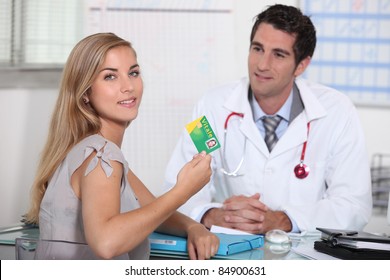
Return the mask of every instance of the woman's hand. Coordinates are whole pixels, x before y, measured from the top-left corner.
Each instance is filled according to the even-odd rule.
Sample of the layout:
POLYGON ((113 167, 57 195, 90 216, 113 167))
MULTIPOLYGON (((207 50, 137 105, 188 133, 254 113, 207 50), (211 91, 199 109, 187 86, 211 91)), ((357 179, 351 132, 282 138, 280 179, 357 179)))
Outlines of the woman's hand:
POLYGON ((194 260, 196 259, 200 260, 209 259, 217 253, 219 246, 219 238, 208 230, 201 224, 195 223, 188 228, 187 233, 187 247, 189 254, 190 259, 194 260))
POLYGON ((184 166, 180 171, 177 178, 177 183, 175 187, 176 190, 179 190, 185 200, 183 203, 196 193, 210 181, 211 173, 211 156, 206 154, 205 151, 194 156, 192 160, 186 164, 184 166))

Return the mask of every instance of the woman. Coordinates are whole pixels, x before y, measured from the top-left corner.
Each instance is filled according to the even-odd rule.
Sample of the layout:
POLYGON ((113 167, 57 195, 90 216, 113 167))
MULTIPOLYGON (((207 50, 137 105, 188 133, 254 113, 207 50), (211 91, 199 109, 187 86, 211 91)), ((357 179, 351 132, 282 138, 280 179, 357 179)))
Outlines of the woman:
MULTIPOLYGON (((185 165, 178 175, 178 182, 173 190, 156 199, 129 168, 120 149, 126 128, 137 116, 143 90, 143 84, 135 52, 130 43, 111 33, 99 33, 87 37, 79 42, 72 51, 65 66, 59 95, 50 126, 48 140, 44 149, 32 191, 32 206, 27 215, 27 222, 39 223, 41 239, 68 241, 87 244, 88 252, 75 252, 53 257, 60 258, 116 258, 145 259, 149 257, 148 235, 155 230, 166 233, 183 236, 187 236, 190 259, 208 259, 217 252, 219 244, 218 238, 209 232, 204 226, 175 211, 209 181, 211 173, 210 164, 210 156, 203 153, 197 155, 185 165)), ((56 250, 55 255, 70 251, 64 249, 56 250)), ((47 257, 54 248, 45 248, 47 257)))

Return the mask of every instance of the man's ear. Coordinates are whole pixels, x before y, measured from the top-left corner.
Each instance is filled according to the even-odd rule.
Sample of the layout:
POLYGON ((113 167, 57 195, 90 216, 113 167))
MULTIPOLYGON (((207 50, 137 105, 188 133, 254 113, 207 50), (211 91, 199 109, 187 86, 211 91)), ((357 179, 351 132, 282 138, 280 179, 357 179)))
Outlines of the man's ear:
POLYGON ((297 77, 303 73, 310 63, 311 61, 311 57, 307 56, 309 57, 307 57, 300 62, 297 66, 294 73, 294 76, 297 77))

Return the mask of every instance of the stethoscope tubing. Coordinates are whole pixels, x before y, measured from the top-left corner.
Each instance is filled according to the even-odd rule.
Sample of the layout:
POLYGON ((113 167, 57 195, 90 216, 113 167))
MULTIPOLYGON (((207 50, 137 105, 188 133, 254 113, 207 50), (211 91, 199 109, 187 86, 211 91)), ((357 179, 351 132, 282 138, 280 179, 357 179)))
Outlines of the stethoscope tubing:
MULTIPOLYGON (((231 117, 236 116, 244 119, 244 114, 236 112, 231 112, 227 117, 224 124, 224 144, 222 148, 223 152, 222 159, 222 166, 221 170, 224 174, 228 176, 235 177, 243 175, 244 174, 238 174, 238 172, 241 168, 244 161, 246 148, 246 137, 245 139, 242 158, 236 168, 232 171, 228 171, 226 159, 225 155, 226 151, 226 143, 228 124, 231 117)), ((306 178, 309 174, 310 168, 304 163, 307 145, 307 139, 303 144, 300 159, 300 163, 295 166, 294 171, 296 178, 301 179, 306 178)), ((310 127, 310 121, 307 124, 307 138, 309 137, 310 127)))
POLYGON ((225 175, 233 177, 241 176, 243 174, 238 174, 238 172, 241 168, 244 161, 244 156, 246 149, 246 137, 245 140, 243 150, 243 155, 239 163, 236 168, 232 171, 228 171, 225 153, 226 151, 225 146, 226 148, 226 143, 228 123, 231 117, 236 116, 240 117, 241 119, 245 116, 244 115, 243 113, 231 112, 227 117, 224 124, 224 143, 222 149, 223 149, 222 162, 222 166, 221 170, 225 175))

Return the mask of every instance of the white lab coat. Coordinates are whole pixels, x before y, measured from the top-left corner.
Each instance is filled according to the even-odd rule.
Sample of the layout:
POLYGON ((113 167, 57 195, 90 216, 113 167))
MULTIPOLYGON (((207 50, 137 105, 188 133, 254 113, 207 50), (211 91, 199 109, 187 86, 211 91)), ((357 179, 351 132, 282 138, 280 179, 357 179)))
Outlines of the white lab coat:
MULTIPOLYGON (((213 207, 219 207, 224 200, 234 195, 242 194, 248 196, 260 192, 262 201, 272 209, 285 211, 295 222, 301 231, 313 231, 317 227, 322 227, 361 230, 369 220, 372 208, 371 183, 369 164, 364 137, 355 107, 346 96, 333 89, 301 79, 296 80, 305 109, 289 125, 270 154, 259 131, 254 122, 248 98, 249 80, 245 78, 238 81, 212 90, 203 97, 196 106, 193 113, 193 120, 205 114, 222 146, 224 143, 224 122, 231 112, 245 113, 241 123, 239 116, 229 120, 226 146, 212 153, 213 176, 209 184, 187 202, 179 210, 199 221, 204 212, 213 207), (244 162, 239 172, 243 176, 229 177, 221 172, 221 158, 225 147, 226 158, 230 171, 236 168, 243 155, 243 144, 247 138, 244 162), (305 163, 311 169, 306 179, 298 179, 294 174, 293 169, 300 161, 303 144, 307 140, 305 163), (309 136, 307 126, 310 121, 309 136)), ((175 184, 178 170, 198 152, 184 128, 180 138, 167 167, 165 186, 166 190, 175 184)))

